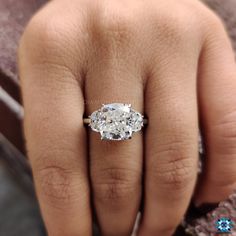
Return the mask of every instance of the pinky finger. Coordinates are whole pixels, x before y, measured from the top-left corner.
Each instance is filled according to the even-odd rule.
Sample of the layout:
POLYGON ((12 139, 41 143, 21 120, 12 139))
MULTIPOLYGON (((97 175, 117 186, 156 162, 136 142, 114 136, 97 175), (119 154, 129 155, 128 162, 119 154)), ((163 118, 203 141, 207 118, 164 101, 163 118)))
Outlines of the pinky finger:
POLYGON ((208 29, 208 36, 204 45, 199 65, 199 80, 198 84, 199 92, 199 102, 202 127, 202 131, 204 138, 206 149, 206 159, 204 165, 204 171, 195 198, 196 206, 205 203, 215 203, 225 199, 236 187, 236 71, 235 56, 229 39, 220 20, 216 17, 213 17, 212 29, 208 29))

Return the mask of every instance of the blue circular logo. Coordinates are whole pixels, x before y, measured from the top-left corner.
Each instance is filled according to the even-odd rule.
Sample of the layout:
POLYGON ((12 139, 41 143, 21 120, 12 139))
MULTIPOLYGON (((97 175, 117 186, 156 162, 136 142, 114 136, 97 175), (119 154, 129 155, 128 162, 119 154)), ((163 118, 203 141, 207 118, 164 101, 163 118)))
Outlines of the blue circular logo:
POLYGON ((233 222, 230 218, 224 217, 223 217, 219 219, 215 222, 216 227, 218 231, 218 233, 230 233, 232 228, 233 228, 233 222))

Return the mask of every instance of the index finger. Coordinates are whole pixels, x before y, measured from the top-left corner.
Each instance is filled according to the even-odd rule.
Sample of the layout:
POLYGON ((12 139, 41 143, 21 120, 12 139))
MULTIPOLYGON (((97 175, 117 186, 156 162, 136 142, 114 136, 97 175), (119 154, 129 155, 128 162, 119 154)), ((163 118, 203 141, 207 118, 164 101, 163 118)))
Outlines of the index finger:
POLYGON ((84 102, 81 88, 77 80, 77 74, 73 73, 74 69, 69 69, 73 61, 68 56, 68 48, 64 47, 63 42, 60 38, 61 34, 56 30, 51 34, 48 28, 45 32, 37 21, 37 25, 34 23, 38 32, 24 37, 20 48, 20 67, 23 92, 23 97, 25 112, 25 131, 27 143, 28 153, 32 166, 36 189, 47 230, 49 235, 63 236, 68 235, 91 235, 91 217, 89 197, 89 190, 87 170, 86 135, 83 124, 83 116, 84 102))

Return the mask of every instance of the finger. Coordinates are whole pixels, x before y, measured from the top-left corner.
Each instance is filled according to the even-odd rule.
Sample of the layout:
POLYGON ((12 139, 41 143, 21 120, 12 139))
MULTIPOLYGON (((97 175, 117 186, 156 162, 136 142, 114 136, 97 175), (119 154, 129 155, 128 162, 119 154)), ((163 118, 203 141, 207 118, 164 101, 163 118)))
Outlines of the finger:
MULTIPOLYGON (((140 202, 141 188, 142 154, 143 154, 142 145, 142 137, 141 132, 135 133, 131 140, 121 141, 102 141, 99 133, 90 132, 89 136, 90 156, 90 167, 93 190, 93 199, 100 228, 103 235, 130 235, 136 218, 140 202)), ((95 48, 96 54, 89 68, 86 79, 85 93, 87 108, 87 114, 90 114, 101 107, 101 104, 115 103, 114 102, 131 104, 134 109, 140 112, 143 110, 143 89, 138 66, 134 64, 135 59, 134 50, 129 48, 130 42, 120 40, 120 31, 124 38, 128 30, 112 19, 113 23, 105 25, 98 24, 96 27, 97 31, 95 48)))
POLYGON ((145 145, 145 192, 144 213, 140 230, 139 235, 155 235, 170 236, 182 219, 187 208, 194 188, 196 178, 198 153, 197 151, 198 129, 198 125, 196 95, 196 81, 197 55, 187 46, 175 45, 173 52, 170 46, 167 50, 167 54, 163 52, 155 63, 156 65, 151 76, 147 82, 145 94, 145 110, 149 120, 145 137, 146 144, 145 145), (162 63, 163 61, 168 63, 162 63))
MULTIPOLYGON (((25 130, 27 143, 28 153, 32 166, 37 193, 48 233, 48 235, 53 236, 78 235, 87 236, 91 235, 91 217, 89 199, 89 192, 86 155, 86 134, 83 125, 84 102, 82 92, 77 79, 81 79, 79 75, 73 74, 75 68, 71 69, 74 64, 72 59, 69 55, 73 55, 70 50, 64 43, 62 36, 65 31, 61 32, 60 27, 47 20, 48 29, 41 20, 35 19, 29 27, 27 32, 23 38, 20 50, 20 66, 25 114, 25 130), (58 27, 55 31, 51 31, 52 27, 58 27), (65 61, 61 61, 60 58, 65 58, 65 61), (31 26, 34 31, 33 35, 31 26)), ((73 38, 68 45, 72 45, 73 38)), ((80 63, 74 63, 79 67, 80 63)))
POLYGON ((211 202, 217 202, 226 198, 236 187, 236 70, 235 57, 229 40, 222 24, 219 19, 214 16, 211 20, 211 28, 207 27, 208 36, 205 43, 200 60, 199 83, 199 98, 202 128, 206 149, 206 158, 204 164, 204 171, 199 186, 196 197, 196 204, 211 202))

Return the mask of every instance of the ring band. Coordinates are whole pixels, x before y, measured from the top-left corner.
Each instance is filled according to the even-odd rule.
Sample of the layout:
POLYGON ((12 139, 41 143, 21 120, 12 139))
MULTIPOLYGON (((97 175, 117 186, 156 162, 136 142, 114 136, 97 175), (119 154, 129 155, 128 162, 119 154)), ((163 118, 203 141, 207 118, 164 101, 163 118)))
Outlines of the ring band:
POLYGON ((110 104, 103 104, 99 110, 95 111, 87 118, 83 119, 84 124, 87 124, 92 130, 101 134, 101 140, 113 140, 115 141, 131 139, 133 132, 137 132, 141 130, 144 125, 148 123, 148 119, 143 117, 143 115, 136 111, 132 108, 131 104, 114 103, 110 104))

